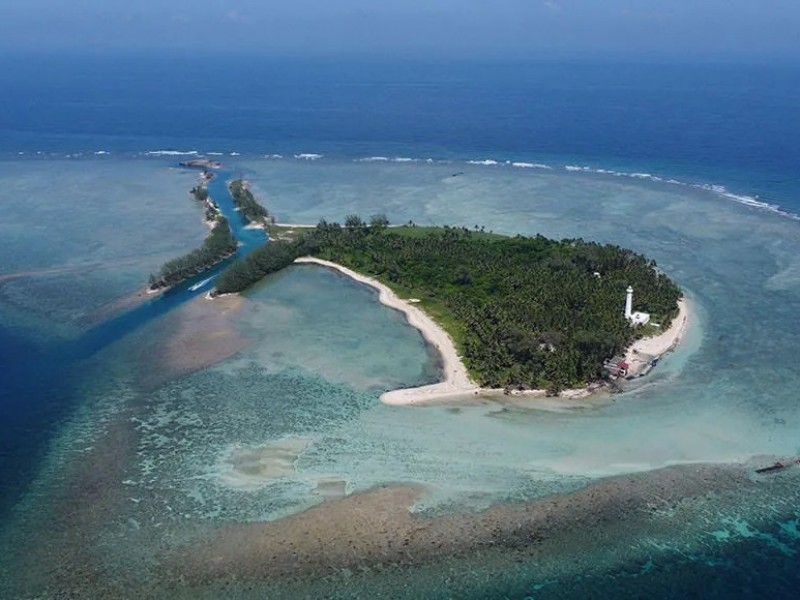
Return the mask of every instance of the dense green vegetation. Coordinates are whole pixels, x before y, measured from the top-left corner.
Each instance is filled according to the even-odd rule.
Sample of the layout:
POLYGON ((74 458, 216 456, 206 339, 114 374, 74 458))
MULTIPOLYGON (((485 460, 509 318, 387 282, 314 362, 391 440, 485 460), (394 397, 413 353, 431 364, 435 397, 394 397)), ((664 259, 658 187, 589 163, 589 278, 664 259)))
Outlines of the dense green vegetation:
POLYGON ((387 228, 385 223, 368 224, 353 215, 342 225, 322 221, 316 228, 300 232, 294 240, 269 243, 224 273, 218 281, 219 292, 240 291, 267 274, 284 268, 300 255, 311 255, 330 260, 383 281, 402 297, 420 298, 422 307, 451 334, 476 382, 490 387, 559 389, 600 379, 604 360, 621 351, 647 330, 631 328, 622 315, 627 285, 635 287, 635 309, 648 311, 665 328, 676 313, 681 290, 656 268, 655 262, 619 246, 595 244, 578 239, 557 241, 538 236, 510 238, 463 228, 387 228))
POLYGON ((253 195, 242 180, 234 180, 229 185, 229 190, 236 206, 247 220, 253 223, 265 223, 269 218, 269 214, 267 210, 255 200, 253 195))
POLYGON ((210 197, 205 180, 203 183, 191 189, 190 192, 197 201, 205 203, 205 211, 204 216, 207 221, 216 221, 217 216, 221 214, 219 209, 215 202, 210 197))
POLYGON ((150 274, 149 287, 153 290, 174 285, 203 272, 235 253, 237 248, 237 242, 231 231, 228 221, 223 216, 217 216, 215 225, 200 248, 196 249, 184 256, 166 262, 161 268, 158 274, 150 274))
POLYGON ((233 264, 224 271, 216 280, 216 294, 233 293, 242 291, 269 274, 280 270, 290 265, 295 259, 303 254, 298 243, 290 241, 271 241, 266 245, 255 249, 243 259, 233 264))
POLYGON ((194 197, 197 200, 201 202, 206 202, 209 197, 209 193, 206 185, 204 183, 196 186, 189 191, 194 197))

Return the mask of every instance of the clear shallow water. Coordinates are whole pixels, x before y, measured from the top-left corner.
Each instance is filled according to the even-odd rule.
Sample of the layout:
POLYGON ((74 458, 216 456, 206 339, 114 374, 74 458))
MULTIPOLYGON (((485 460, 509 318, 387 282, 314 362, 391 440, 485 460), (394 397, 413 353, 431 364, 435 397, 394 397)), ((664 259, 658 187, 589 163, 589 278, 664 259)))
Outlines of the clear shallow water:
MULTIPOLYGON (((2 229, 9 244, 2 247, 4 271, 0 275, 0 338, 5 382, 0 394, 0 468, 7 486, 1 505, 6 506, 20 493, 59 422, 81 398, 75 387, 80 381, 81 361, 150 320, 161 315, 202 291, 186 290, 193 280, 151 300, 142 295, 148 273, 156 271, 163 262, 203 243, 202 207, 190 199, 187 191, 196 183, 198 174, 153 161, 105 159, 79 161, 17 161, 0 163, 9 198, 2 229)), ((245 230, 226 193, 223 175, 210 186, 244 241, 238 253, 244 254, 265 237, 262 230, 245 230)))
POLYGON ((95 311, 142 284, 142 275, 157 270, 164 261, 200 244, 204 236, 202 208, 189 200, 188 191, 196 182, 197 174, 168 168, 169 164, 152 161, 105 158, 94 160, 32 160, 0 161, 0 183, 3 189, 3 217, 0 229, 4 242, 0 247, 0 278, 7 278, 16 273, 32 271, 50 271, 37 276, 1 281, 0 323, 8 328, 28 321, 43 335, 75 336, 79 333, 82 319, 91 319, 95 311))
MULTIPOLYGON (((320 478, 335 477, 350 483, 352 489, 361 489, 382 481, 383 474, 376 472, 369 481, 351 481, 352 471, 331 463, 328 452, 347 443, 348 423, 379 406, 376 391, 430 381, 436 377, 435 365, 426 360, 427 351, 418 333, 407 326, 397 313, 380 309, 373 293, 338 276, 313 268, 294 268, 268 280, 248 294, 248 302, 237 312, 237 325, 243 334, 258 341, 231 358, 159 389, 151 401, 152 410, 143 413, 138 463, 141 473, 130 486, 135 496, 140 488, 151 489, 183 513, 208 517, 250 520, 272 518, 319 502, 313 491, 320 478), (258 448, 286 438, 306 440, 298 454, 303 468, 297 474, 282 478, 266 475, 246 493, 224 481, 230 470, 229 458, 238 449, 258 448)), ((359 448, 358 456, 368 456, 371 448, 359 448)), ((366 440, 360 435, 355 444, 366 440)))
MULTIPOLYGON (((78 85, 48 97, 47 88, 70 73, 31 78, 16 70, 6 90, 40 98, 38 121, 22 119, 19 100, 10 99, 0 121, 6 155, 58 155, 0 163, 5 188, 29 203, 8 202, 0 228, 15 244, 0 245, 2 271, 124 261, 117 269, 23 278, 1 284, 2 356, 29 365, 2 407, 22 406, 34 394, 66 408, 53 419, 31 411, 20 437, 41 434, 47 449, 38 476, 3 525, 3 571, 21 574, 4 583, 57 581, 60 564, 100 564, 118 592, 146 582, 150 592, 166 589, 152 557, 205 534, 219 522, 276 518, 319 502, 320 483, 353 492, 384 482, 420 482, 432 488, 414 510, 471 509, 574 489, 599 476, 683 462, 737 460, 760 454, 797 455, 796 351, 800 272, 797 222, 710 191, 644 179, 566 170, 567 164, 646 172, 696 183, 719 183, 795 211, 800 205, 789 123, 796 122, 796 72, 776 69, 605 69, 551 70, 509 79, 508 72, 451 68, 376 72, 316 65, 287 76, 267 69, 248 83, 254 101, 248 104, 238 87, 207 78, 208 64, 175 78, 168 64, 113 65, 119 76, 104 82, 102 65, 86 69, 78 85), (374 301, 374 294, 323 270, 298 267, 261 285, 209 335, 249 337, 250 344, 231 358, 194 372, 170 365, 159 350, 187 324, 202 330, 209 315, 193 316, 188 305, 154 320, 75 368, 40 367, 40 347, 79 336, 96 310, 145 279, 148 271, 203 239, 199 210, 185 195, 195 176, 164 170, 173 155, 131 160, 132 155, 169 148, 292 154, 306 152, 330 154, 318 160, 226 157, 229 168, 250 178, 280 221, 307 222, 382 211, 395 222, 480 224, 495 231, 581 237, 618 243, 650 255, 686 288, 698 318, 690 340, 637 389, 598 410, 560 411, 489 406, 403 410, 379 405, 380 389, 430 381, 434 366, 417 333, 374 301), (233 488, 229 474, 248 451, 263 459, 255 489, 233 488), (484 158, 548 163, 552 170, 466 164, 484 158), (446 164, 353 161, 372 155, 448 159, 446 164), (64 160, 65 154, 111 150, 115 156, 64 160), (78 244, 76 232, 86 224, 92 231, 91 245, 78 244), (73 199, 73 205, 51 203, 39 190, 73 199), (142 196, 141 206, 127 202, 132 185, 142 196), (174 82, 193 98, 177 96, 174 82), (136 220, 145 210, 153 221, 136 220)), ((781 598, 795 580, 796 485, 791 478, 751 493, 725 493, 665 510, 661 518, 574 540, 552 562, 495 555, 365 578, 345 593, 443 596, 456 589, 464 596, 584 595, 611 586, 619 596, 687 594, 702 584, 719 597, 747 589, 781 598)), ((251 79, 231 69, 231 81, 251 79)), ((62 580, 83 581, 79 570, 62 580)))
MULTIPOLYGON (((529 499, 578 488, 597 476, 647 469, 679 462, 736 461, 763 454, 796 455, 799 412, 794 398, 798 380, 792 357, 798 333, 785 326, 798 310, 800 279, 795 275, 800 236, 793 220, 737 204, 707 191, 676 191, 667 185, 626 183, 612 177, 467 167, 455 178, 450 165, 243 161, 236 166, 256 184, 280 219, 302 222, 383 208, 393 221, 480 224, 496 231, 582 237, 620 243, 652 256, 687 289, 697 319, 687 343, 634 391, 599 409, 557 411, 487 405, 478 407, 403 409, 382 406, 377 399, 381 389, 430 381, 435 367, 418 334, 395 313, 378 305, 374 293, 324 269, 299 266, 259 284, 230 318, 234 328, 252 342, 232 358, 155 388, 141 386, 127 367, 133 360, 143 374, 160 362, 159 355, 145 351, 181 324, 183 308, 100 355, 83 394, 95 398, 62 434, 51 468, 38 481, 40 493, 22 504, 21 519, 61 479, 53 477, 91 445, 91 425, 131 410, 135 433, 122 481, 111 485, 121 496, 115 526, 100 535, 107 543, 121 535, 137 541, 144 570, 150 550, 192 539, 214 523, 278 518, 320 502, 319 482, 340 481, 349 493, 396 481, 424 483, 432 490, 415 506, 417 511, 486 507, 498 501, 529 499), (268 464, 254 490, 229 485, 232 458, 240 451, 263 452, 268 464), (298 440, 288 475, 272 477, 277 464, 270 448, 286 440, 298 440), (113 373, 114 393, 101 382, 113 373)), ((776 546, 768 537, 720 529, 723 505, 709 510, 714 516, 660 548, 659 577, 674 552, 696 552, 694 538, 717 534, 714 553, 725 543, 776 546)), ((784 499, 774 518, 792 519, 792 504, 784 499)), ((108 559, 113 568, 131 557, 118 552, 108 559)), ((761 514, 758 527, 779 527, 761 514)), ((736 498, 728 498, 730 510, 739 510, 736 498)), ((793 551, 793 537, 780 542, 793 551)))
MULTIPOLYGON (((506 419, 484 419, 494 409, 466 409, 456 417, 441 409, 426 410, 423 417, 434 431, 452 421, 460 423, 449 436, 468 435, 499 440, 497 452, 510 452, 515 431, 524 439, 520 451, 534 467, 579 474, 594 474, 649 467, 680 461, 730 461, 756 454, 795 454, 800 414, 793 398, 798 381, 792 356, 800 334, 787 325, 800 310, 796 257, 800 248, 800 233, 794 221, 733 203, 716 194, 698 190, 676 190, 668 185, 626 183, 616 178, 585 174, 563 174, 482 167, 461 167, 463 174, 453 178, 453 166, 364 164, 351 162, 300 164, 293 162, 245 162, 242 167, 263 194, 280 221, 313 222, 320 217, 335 219, 350 213, 370 214, 382 207, 394 222, 479 224, 500 232, 586 238, 618 243, 652 256, 685 287, 695 310, 695 324, 689 341, 638 390, 597 413, 549 416, 533 411, 506 419), (561 429, 552 427, 552 419, 569 427, 568 440, 561 429), (433 425, 440 414, 443 424, 433 425)), ((403 411, 387 418, 387 433, 405 419, 416 420, 419 411, 403 411)), ((438 441, 441 437, 428 430, 419 437, 438 441)), ((358 425, 368 429, 374 422, 358 425)))

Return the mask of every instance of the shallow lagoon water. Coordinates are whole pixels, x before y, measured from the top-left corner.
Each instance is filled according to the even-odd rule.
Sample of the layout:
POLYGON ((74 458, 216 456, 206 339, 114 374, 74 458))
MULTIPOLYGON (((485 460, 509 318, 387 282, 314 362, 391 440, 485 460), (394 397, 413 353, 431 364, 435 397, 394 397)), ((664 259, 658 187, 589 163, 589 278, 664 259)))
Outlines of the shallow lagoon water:
POLYGON ((190 200, 188 190, 196 183, 197 173, 170 168, 166 163, 150 160, 92 159, 38 159, 0 161, 0 176, 4 197, 0 233, 4 241, 0 248, 0 324, 11 326, 27 323, 45 337, 78 335, 84 321, 99 319, 93 312, 145 283, 150 272, 157 270, 164 261, 199 245, 205 236, 202 208, 190 200), (31 275, 11 279, 15 274, 35 272, 31 275))
MULTIPOLYGON (((231 358, 152 388, 137 382, 133 362, 145 373, 157 358, 145 351, 178 327, 187 309, 181 308, 117 344, 93 360, 82 386, 87 400, 61 431, 44 470, 4 535, 13 540, 36 528, 33 516, 58 499, 64 476, 116 422, 128 423, 133 432, 118 475, 110 476, 114 516, 82 524, 101 540, 104 567, 117 574, 131 557, 130 550, 114 548, 113 540, 133 539, 138 559, 130 564, 154 577, 148 555, 193 538, 215 523, 275 519, 320 503, 319 485, 341 481, 347 494, 394 482, 421 483, 430 489, 414 509, 434 514, 454 508, 480 509, 500 501, 519 501, 576 489, 599 476, 644 470, 682 462, 724 462, 744 460, 756 455, 796 455, 799 413, 795 400, 799 379, 793 357, 800 333, 790 325, 800 309, 800 232, 793 220, 734 203, 711 192, 581 173, 557 173, 466 165, 380 164, 325 160, 312 162, 250 160, 239 163, 280 221, 314 223, 318 218, 341 219, 347 214, 385 212, 393 222, 480 225, 495 231, 612 241, 655 257, 660 266, 684 286, 695 310, 695 321, 687 342, 630 392, 596 408, 554 410, 494 403, 459 407, 396 408, 380 405, 378 395, 385 388, 429 382, 435 374, 435 359, 401 316, 377 304, 375 293, 324 269, 297 266, 260 284, 245 295, 247 301, 230 317, 235 329, 251 343, 231 358), (302 439, 280 455, 282 476, 245 488, 229 485, 231 457, 283 442, 302 439), (284 472, 294 452, 294 472, 284 472)), ((709 520, 698 518, 692 533, 673 531, 676 551, 707 527, 739 543, 744 536, 734 520, 721 530, 722 504, 709 520)), ((774 510, 775 518, 791 516, 791 502, 774 510)))
MULTIPOLYGON (((500 166, 362 164, 304 164, 264 161, 247 165, 280 221, 313 222, 320 216, 342 219, 345 214, 385 211, 394 222, 477 224, 502 233, 542 234, 554 237, 580 237, 623 245, 654 257, 660 266, 684 286, 697 314, 690 341, 662 365, 637 393, 621 397, 614 405, 594 414, 564 417, 572 430, 561 456, 536 456, 535 461, 554 468, 597 473, 694 460, 734 461, 755 454, 795 454, 798 412, 794 397, 799 382, 792 357, 800 335, 791 325, 800 309, 798 266, 800 235, 796 222, 733 202, 715 193, 666 184, 636 183, 617 178, 581 173, 537 172, 500 166), (309 177, 307 190, 296 183, 309 177)), ((543 441, 555 436, 538 412, 529 418, 532 437, 543 441)))
MULTIPOLYGON (((664 362, 681 361, 682 373, 668 378, 659 370, 650 386, 595 414, 551 417, 536 412, 514 419, 483 419, 495 409, 471 408, 456 416, 442 408, 387 412, 387 430, 406 419, 467 421, 479 414, 479 429, 503 422, 512 433, 525 420, 522 436, 542 444, 555 437, 560 453, 523 451, 541 466, 581 471, 581 460, 588 471, 598 473, 667 464, 674 461, 737 460, 753 454, 792 453, 797 448, 793 434, 799 417, 792 398, 797 382, 790 359, 799 334, 782 324, 790 322, 798 307, 797 282, 792 276, 799 238, 796 223, 734 204, 707 192, 686 193, 663 186, 624 183, 595 176, 520 173, 510 169, 459 167, 464 174, 452 178, 453 166, 271 163, 247 166, 264 191, 271 209, 284 221, 314 222, 313 214, 331 219, 352 212, 367 214, 380 208, 395 221, 478 224, 507 233, 542 234, 559 237, 576 236, 620 243, 655 257, 663 268, 684 285, 696 309, 695 341, 664 362), (551 418, 570 425, 573 440, 567 442, 548 422, 551 418), (295 187, 292 178, 309 179, 310 172, 318 178, 320 189, 295 187)), ((364 355, 395 357, 397 341, 364 325, 360 342, 355 324, 366 316, 324 285, 336 275, 320 273, 320 285, 288 294, 263 296, 280 282, 274 280, 248 296, 254 308, 241 316, 251 334, 258 334, 252 325, 264 311, 263 341, 255 346, 274 356, 289 339, 288 361, 340 385, 365 366, 364 355), (307 328, 284 312, 295 310, 298 296, 317 299, 320 319, 307 328), (281 310, 285 310, 271 318, 268 309, 281 310)), ((403 359, 379 365, 389 388, 403 359)), ((419 437, 441 440, 434 430, 419 437)), ((350 385, 363 389, 363 382, 354 379, 350 385)), ((418 361, 427 359, 420 345, 418 361)))

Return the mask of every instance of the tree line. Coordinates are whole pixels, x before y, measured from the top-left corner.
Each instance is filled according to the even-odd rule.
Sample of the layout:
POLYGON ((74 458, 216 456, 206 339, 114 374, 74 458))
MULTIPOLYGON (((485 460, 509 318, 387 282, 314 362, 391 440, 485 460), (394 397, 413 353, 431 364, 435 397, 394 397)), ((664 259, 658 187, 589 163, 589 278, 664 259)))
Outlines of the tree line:
POLYGON ((247 187, 244 181, 240 179, 232 181, 229 185, 229 190, 235 205, 241 212, 246 219, 252 223, 259 223, 266 222, 269 218, 269 212, 260 204, 255 199, 252 193, 247 187))
POLYGON ((199 184, 191 189, 190 192, 197 201, 202 202, 206 202, 209 197, 209 193, 206 185, 206 183, 199 184))
POLYGON ((214 226, 200 248, 196 249, 185 255, 168 261, 162 266, 157 274, 150 274, 149 281, 149 288, 154 290, 175 285, 207 270, 234 254, 237 249, 237 241, 231 231, 228 221, 222 216, 218 214, 214 226))

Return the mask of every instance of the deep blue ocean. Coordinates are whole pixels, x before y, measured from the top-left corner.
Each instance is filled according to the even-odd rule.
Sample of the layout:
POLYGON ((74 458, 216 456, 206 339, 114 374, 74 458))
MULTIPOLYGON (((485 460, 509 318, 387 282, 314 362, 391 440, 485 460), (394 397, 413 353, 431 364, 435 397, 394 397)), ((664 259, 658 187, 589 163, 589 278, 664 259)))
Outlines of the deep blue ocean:
POLYGON ((462 157, 574 161, 602 168, 647 169, 657 174, 706 183, 723 183, 736 193, 755 195, 798 209, 797 142, 800 119, 800 68, 795 64, 654 64, 510 62, 413 62, 357 60, 275 60, 244 57, 60 57, 0 57, 1 78, 0 153, 137 152, 168 149, 253 154, 320 152, 341 156, 392 155, 441 158, 462 157))
MULTIPOLYGON (((638 173, 700 185, 723 185, 732 195, 771 205, 793 215, 800 212, 800 64, 667 64, 515 61, 497 62, 262 59, 249 57, 1 56, 0 67, 0 160, 41 160, 85 156, 135 156, 172 151, 251 156, 315 153, 342 158, 385 156, 443 159, 522 161, 638 173)), ((90 332, 68 348, 41 347, 15 329, 0 330, 2 466, 0 510, 8 510, 34 475, 51 426, 75 403, 72 365, 169 307, 165 303, 155 310, 150 306, 90 332)), ((786 597, 786 590, 800 582, 791 560, 773 560, 753 539, 737 548, 724 569, 711 570, 694 561, 675 562, 672 580, 659 573, 652 592, 671 597, 786 597)), ((613 590, 598 596, 649 597, 647 572, 632 578, 616 577, 613 590)))

